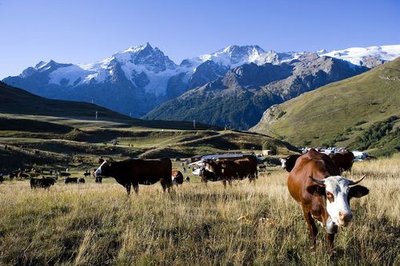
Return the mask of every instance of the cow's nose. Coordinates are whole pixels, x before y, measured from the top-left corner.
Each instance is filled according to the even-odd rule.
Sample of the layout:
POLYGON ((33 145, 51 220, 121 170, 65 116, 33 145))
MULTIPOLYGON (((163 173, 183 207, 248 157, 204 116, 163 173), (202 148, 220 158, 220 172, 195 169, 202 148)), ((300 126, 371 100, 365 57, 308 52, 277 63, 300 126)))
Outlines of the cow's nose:
POLYGON ((342 222, 346 225, 349 221, 350 222, 353 216, 352 213, 347 213, 340 211, 339 212, 339 217, 342 222))

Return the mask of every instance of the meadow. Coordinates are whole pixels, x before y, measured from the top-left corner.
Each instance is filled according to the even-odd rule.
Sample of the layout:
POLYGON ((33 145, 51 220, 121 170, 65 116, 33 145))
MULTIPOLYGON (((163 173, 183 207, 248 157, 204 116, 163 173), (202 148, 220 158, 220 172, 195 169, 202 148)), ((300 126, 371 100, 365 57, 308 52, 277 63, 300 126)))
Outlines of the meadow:
POLYGON ((368 174, 363 184, 371 190, 369 196, 351 201, 354 217, 351 226, 339 230, 335 242, 335 255, 333 259, 327 254, 323 230, 320 226, 317 247, 314 252, 309 249, 310 242, 300 206, 290 196, 286 187, 286 172, 277 167, 268 169, 269 175, 262 174, 254 185, 245 180, 234 182, 233 186, 224 189, 222 184, 209 182, 207 186, 195 179, 169 193, 163 193, 160 185, 140 186, 139 195, 127 196, 123 187, 115 183, 113 179, 105 179, 104 184, 96 184, 91 180, 85 184, 65 185, 60 181, 48 190, 41 189, 31 190, 28 181, 6 181, 0 185, 0 265, 160 265, 282 265, 400 265, 400 156, 371 161, 355 163, 352 173, 346 175, 352 179, 368 174))

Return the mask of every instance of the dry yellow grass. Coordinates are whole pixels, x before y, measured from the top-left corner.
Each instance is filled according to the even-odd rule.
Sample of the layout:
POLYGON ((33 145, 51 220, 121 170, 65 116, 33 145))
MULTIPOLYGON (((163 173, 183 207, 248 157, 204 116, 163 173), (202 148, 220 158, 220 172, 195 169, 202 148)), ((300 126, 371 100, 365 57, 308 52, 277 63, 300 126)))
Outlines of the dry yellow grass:
MULTIPOLYGON (((0 185, 0 265, 48 264, 81 265, 152 265, 156 264, 171 265, 241 265, 245 264, 266 265, 322 265, 331 263, 324 244, 323 229, 319 228, 318 248, 315 252, 308 251, 310 243, 300 207, 296 204, 287 191, 286 184, 287 173, 275 168, 271 175, 261 176, 254 185, 245 181, 235 182, 233 187, 224 189, 222 183, 210 183, 206 186, 200 183, 185 184, 168 195, 163 193, 160 185, 141 186, 139 195, 132 195, 128 198, 123 187, 113 182, 103 184, 65 185, 60 182, 48 190, 31 190, 27 181, 7 181, 0 185)), ((400 159, 396 158, 359 163, 355 164, 351 178, 367 173, 368 177, 362 183, 370 189, 369 196, 351 201, 355 216, 352 226, 339 231, 336 241, 336 252, 335 263, 339 265, 400 265, 400 175, 398 170, 400 159)))

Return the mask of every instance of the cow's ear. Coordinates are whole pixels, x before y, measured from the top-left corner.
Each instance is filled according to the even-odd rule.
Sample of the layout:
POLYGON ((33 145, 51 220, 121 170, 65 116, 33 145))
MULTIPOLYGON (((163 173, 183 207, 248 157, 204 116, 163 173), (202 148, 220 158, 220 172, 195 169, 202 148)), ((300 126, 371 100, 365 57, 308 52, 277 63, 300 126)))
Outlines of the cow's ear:
POLYGON ((359 185, 351 187, 350 186, 349 194, 349 198, 354 198, 352 197, 359 198, 360 198, 368 194, 369 193, 369 189, 363 186, 359 185))
POLYGON ((307 187, 307 191, 311 194, 318 196, 325 196, 326 191, 324 186, 318 185, 312 185, 307 187))

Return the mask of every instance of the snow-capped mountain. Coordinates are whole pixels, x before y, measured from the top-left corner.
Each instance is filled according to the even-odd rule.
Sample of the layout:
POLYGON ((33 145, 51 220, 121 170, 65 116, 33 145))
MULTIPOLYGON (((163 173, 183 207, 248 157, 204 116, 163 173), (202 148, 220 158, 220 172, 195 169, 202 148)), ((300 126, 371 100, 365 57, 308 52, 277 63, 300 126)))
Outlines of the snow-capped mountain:
POLYGON ((400 45, 386 45, 382 46, 358 47, 356 47, 340 50, 336 50, 329 52, 327 52, 324 50, 317 53, 321 56, 325 56, 332 57, 344 60, 356 65, 365 66, 371 68, 388 61, 391 61, 400 56, 400 45))
MULTIPOLYGON (((119 112, 137 117, 142 116, 165 101, 178 97, 187 91, 207 84, 224 76, 230 70, 246 64, 253 64, 260 66, 267 64, 278 65, 304 59, 300 59, 311 54, 306 52, 292 52, 280 53, 272 51, 266 51, 256 45, 247 45, 243 46, 233 45, 212 53, 184 60, 178 65, 171 60, 159 49, 148 44, 128 48, 100 61, 89 64, 68 64, 58 63, 52 60, 48 62, 39 62, 36 66, 27 68, 18 76, 5 78, 3 81, 13 86, 20 87, 38 95, 49 98, 93 102, 119 112)), ((347 61, 351 64, 372 67, 394 58, 400 55, 400 45, 360 48, 352 48, 333 52, 320 51, 312 54, 317 57, 328 56, 333 57, 347 61)), ((257 75, 253 75, 250 79, 261 78, 257 75)), ((259 84, 256 79, 252 84, 259 84)), ((314 60, 312 55, 309 60, 314 60)))
POLYGON ((47 63, 41 62, 33 68, 29 68, 23 72, 23 76, 27 77, 37 72, 45 72, 50 71, 48 84, 59 85, 69 87, 74 87, 87 84, 104 83, 113 79, 116 74, 116 68, 120 68, 123 72, 125 78, 131 82, 135 87, 144 89, 146 93, 152 93, 156 95, 163 94, 169 78, 177 73, 177 65, 160 51, 158 48, 154 48, 148 43, 145 45, 131 47, 124 51, 117 53, 112 56, 101 61, 91 64, 80 64, 76 65, 70 64, 59 64, 53 61, 47 63))
POLYGON ((301 56, 297 59, 287 63, 277 64, 268 63, 261 65, 253 63, 241 65, 228 71, 224 76, 206 84, 192 89, 178 97, 170 100, 153 109, 143 118, 162 120, 183 120, 190 121, 194 120, 204 123, 223 127, 230 126, 236 129, 248 129, 257 123, 265 110, 274 104, 278 104, 324 85, 363 73, 369 69, 367 67, 357 66, 342 60, 328 57, 320 57, 314 53, 309 53, 301 56))
POLYGON ((184 60, 182 64, 186 65, 197 66, 207 61, 212 61, 218 64, 232 68, 245 64, 253 63, 257 65, 262 65, 266 63, 278 64, 283 62, 292 60, 297 58, 305 52, 296 52, 278 53, 274 51, 265 51, 257 45, 246 45, 244 46, 232 45, 218 51, 210 54, 206 54, 190 59, 184 60))

